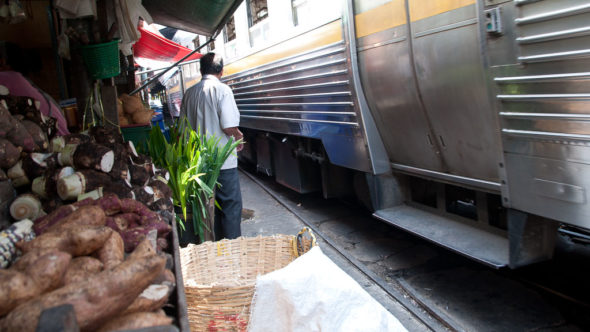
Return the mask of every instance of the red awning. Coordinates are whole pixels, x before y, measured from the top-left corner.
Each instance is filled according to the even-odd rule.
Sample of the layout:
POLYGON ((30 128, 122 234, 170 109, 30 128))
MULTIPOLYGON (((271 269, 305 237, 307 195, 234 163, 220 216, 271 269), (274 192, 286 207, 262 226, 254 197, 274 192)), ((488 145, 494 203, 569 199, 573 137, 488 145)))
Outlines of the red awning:
MULTIPOLYGON (((134 57, 150 59, 151 60, 163 61, 173 63, 181 59, 192 51, 185 47, 141 27, 138 28, 141 33, 141 38, 134 44, 133 49, 134 57)), ((203 55, 199 53, 195 53, 184 61, 199 59, 203 55)))

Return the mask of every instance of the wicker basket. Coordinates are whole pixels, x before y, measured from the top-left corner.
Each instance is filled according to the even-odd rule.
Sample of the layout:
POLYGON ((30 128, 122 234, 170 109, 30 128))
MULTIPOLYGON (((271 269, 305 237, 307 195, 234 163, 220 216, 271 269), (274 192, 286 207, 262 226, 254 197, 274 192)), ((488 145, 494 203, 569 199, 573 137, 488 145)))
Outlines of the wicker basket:
POLYGON ((216 242, 208 242, 198 245, 191 244, 185 248, 181 248, 180 253, 183 279, 185 289, 188 315, 191 331, 245 331, 247 328, 256 277, 284 267, 315 244, 315 239, 310 231, 311 238, 301 236, 309 229, 304 228, 297 236, 278 235, 264 237, 260 236, 253 238, 240 238, 232 240, 223 240, 216 242))

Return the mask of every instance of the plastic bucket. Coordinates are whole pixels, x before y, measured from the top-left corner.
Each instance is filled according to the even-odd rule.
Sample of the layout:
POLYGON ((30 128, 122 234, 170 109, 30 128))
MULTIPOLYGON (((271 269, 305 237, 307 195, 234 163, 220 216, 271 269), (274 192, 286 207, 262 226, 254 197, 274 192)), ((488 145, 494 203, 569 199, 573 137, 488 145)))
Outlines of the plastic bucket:
POLYGON ((90 75, 95 79, 103 79, 116 76, 120 73, 119 54, 118 46, 119 40, 114 40, 106 43, 87 45, 81 46, 82 56, 90 75))

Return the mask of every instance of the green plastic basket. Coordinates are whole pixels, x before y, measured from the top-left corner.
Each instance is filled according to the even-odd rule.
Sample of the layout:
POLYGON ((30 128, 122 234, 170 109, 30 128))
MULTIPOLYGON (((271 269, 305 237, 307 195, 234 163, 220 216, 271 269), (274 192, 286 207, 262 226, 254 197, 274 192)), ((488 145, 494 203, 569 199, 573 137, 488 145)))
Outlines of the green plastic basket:
POLYGON ((95 79, 101 79, 110 78, 116 76, 120 73, 119 54, 118 47, 119 39, 105 43, 88 45, 81 46, 82 56, 90 75, 95 79))
POLYGON ((133 125, 121 127, 121 131, 125 141, 132 141, 136 148, 140 149, 143 153, 147 153, 147 141, 149 137, 149 134, 151 130, 151 125, 133 125))

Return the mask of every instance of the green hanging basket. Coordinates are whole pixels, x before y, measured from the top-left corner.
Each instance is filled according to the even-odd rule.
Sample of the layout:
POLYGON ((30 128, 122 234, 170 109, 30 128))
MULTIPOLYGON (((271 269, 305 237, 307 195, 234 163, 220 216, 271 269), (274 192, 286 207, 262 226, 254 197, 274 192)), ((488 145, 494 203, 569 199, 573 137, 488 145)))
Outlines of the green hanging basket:
POLYGON ((82 56, 89 73, 93 79, 101 79, 110 78, 116 76, 120 73, 119 54, 118 46, 119 40, 117 39, 112 41, 104 43, 81 46, 82 56))

